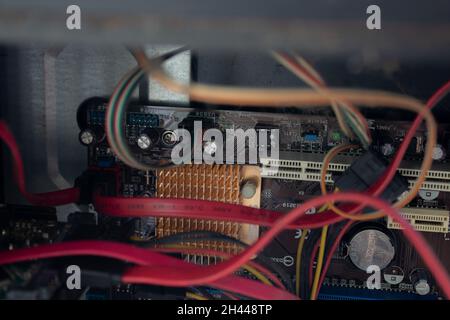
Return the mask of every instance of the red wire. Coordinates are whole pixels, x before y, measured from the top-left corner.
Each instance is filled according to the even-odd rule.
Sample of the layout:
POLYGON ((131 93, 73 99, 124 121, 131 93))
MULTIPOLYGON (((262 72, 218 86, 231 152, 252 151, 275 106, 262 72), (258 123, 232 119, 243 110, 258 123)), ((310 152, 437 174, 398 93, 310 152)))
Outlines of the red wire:
MULTIPOLYGON (((194 269, 204 270, 205 267, 194 265, 178 259, 147 249, 139 248, 131 245, 114 242, 92 240, 94 241, 75 241, 44 245, 31 248, 16 249, 11 251, 4 251, 0 253, 0 265, 8 264, 37 259, 51 258, 69 256, 85 256, 89 255, 107 257, 129 262, 144 266, 143 270, 163 269, 193 272, 194 269)), ((229 275, 215 281, 198 285, 206 284, 220 289, 235 292, 250 297, 260 299, 296 299, 298 298, 284 290, 263 284, 257 281, 243 278, 232 275, 229 275)), ((121 279, 125 283, 162 285, 161 281, 155 281, 148 278, 142 277, 134 272, 126 272, 121 279)))
MULTIPOLYGON (((383 176, 371 189, 374 192, 368 192, 375 196, 380 195, 392 180, 395 175, 408 148, 416 132, 424 118, 424 111, 423 113, 418 114, 408 131, 403 140, 402 143, 390 165, 383 176)), ((343 237, 346 232, 352 224, 350 220, 341 231, 330 249, 330 251, 324 266, 323 272, 322 272, 317 292, 316 299, 322 285, 328 269, 331 263, 332 257, 343 237)), ((450 81, 448 81, 435 92, 429 99, 426 104, 426 109, 431 110, 450 90, 450 81)), ((362 208, 362 206, 359 206, 351 211, 356 212, 362 208)))
MULTIPOLYGON (((235 222, 255 224, 263 226, 272 226, 284 213, 262 209, 233 204, 203 200, 183 199, 149 198, 109 197, 96 194, 93 201, 97 212, 107 215, 119 217, 182 217, 202 219, 231 221, 235 222)), ((305 215, 285 226, 288 229, 300 229, 298 228, 312 229, 335 223, 344 219, 331 211, 326 211, 318 214, 305 215)), ((352 206, 343 206, 344 209, 354 207, 352 206)))
MULTIPOLYGON (((278 52, 278 53, 285 61, 287 63, 293 68, 298 70, 305 75, 318 86, 324 88, 326 88, 326 84, 322 80, 317 78, 299 63, 288 54, 282 52, 278 52)), ((370 131, 369 126, 366 120, 362 114, 354 107, 350 103, 346 102, 347 105, 352 108, 353 111, 363 124, 368 135, 370 135, 370 131)))
MULTIPOLYGON (((396 210, 383 201, 365 194, 353 193, 332 193, 309 200, 278 219, 260 238, 257 242, 239 254, 219 264, 206 267, 200 267, 187 264, 180 265, 172 260, 151 267, 147 266, 138 266, 129 268, 123 278, 124 282, 155 284, 170 286, 190 286, 210 284, 217 286, 216 281, 228 276, 250 260, 269 243, 278 234, 288 225, 303 215, 310 207, 318 207, 326 203, 335 201, 363 203, 374 208, 385 212, 400 224, 407 239, 411 242, 434 277, 446 297, 450 299, 450 279, 445 269, 420 233, 416 232, 400 215, 396 210)), ((0 257, 0 264, 7 262, 11 263, 17 261, 17 253, 20 250, 3 253, 0 257)), ((86 250, 92 254, 98 254, 98 247, 93 245, 80 252, 75 250, 79 254, 86 254, 86 250)), ((162 259, 161 255, 153 256, 149 263, 153 263, 162 259)), ((138 250, 135 248, 127 246, 127 250, 121 254, 129 254, 129 250, 138 250)), ((35 258, 26 255, 22 255, 22 261, 35 258)), ((50 255, 54 255, 53 247, 51 249, 50 255)), ((60 244, 63 250, 65 244, 60 244)), ((222 285, 223 290, 230 290, 230 288, 225 289, 222 285)), ((119 254, 109 252, 108 254, 119 254)), ((23 250, 32 250, 36 248, 23 250)), ((237 292, 235 287, 233 291, 237 292)))
POLYGON ((5 122, 0 120, 0 139, 6 144, 10 151, 13 158, 13 162, 16 180, 20 192, 31 204, 43 206, 54 206, 76 202, 79 200, 79 189, 73 188, 51 192, 45 193, 30 193, 26 190, 24 170, 22 158, 17 144, 13 135, 5 122))
MULTIPOLYGON (((385 173, 374 186, 370 188, 369 193, 375 196, 379 196, 385 189, 393 179, 414 136, 424 118, 425 111, 418 114, 404 138, 394 158, 385 173)), ((347 230, 349 229, 353 222, 349 221, 340 232, 336 240, 331 247, 321 275, 318 289, 316 295, 316 299, 322 285, 328 269, 331 263, 332 257, 347 230)), ((448 81, 435 92, 429 99, 426 104, 425 109, 430 110, 450 91, 450 81, 448 81)), ((363 207, 363 206, 361 205, 351 211, 355 213, 363 207)))
POLYGON ((364 203, 378 210, 383 210, 403 227, 403 231, 405 235, 411 242, 418 252, 443 290, 444 294, 450 298, 450 279, 445 269, 427 243, 421 234, 416 232, 400 215, 397 210, 391 208, 388 204, 381 200, 364 194, 352 193, 334 193, 312 199, 306 202, 277 220, 269 230, 261 236, 257 242, 241 253, 226 261, 215 265, 206 267, 201 270, 196 269, 179 271, 181 270, 165 268, 150 269, 141 267, 130 268, 128 274, 134 276, 145 277, 149 280, 159 281, 164 285, 175 285, 190 286, 202 283, 207 283, 221 278, 235 271, 248 261, 268 244, 284 227, 304 214, 305 211, 312 207, 317 207, 331 201, 355 202, 364 203))
POLYGON ((288 54, 282 52, 278 52, 278 53, 290 66, 299 70, 308 77, 310 81, 312 81, 317 85, 323 87, 326 85, 319 79, 318 79, 300 64, 295 60, 288 54))
MULTIPOLYGON (((199 255, 208 256, 213 256, 218 257, 229 258, 232 254, 215 250, 195 248, 184 248, 180 249, 176 248, 156 248, 153 250, 160 252, 168 253, 181 252, 185 254, 199 255)), ((254 268, 263 274, 276 285, 281 288, 286 290, 286 288, 279 278, 271 272, 266 268, 259 264, 249 260, 248 265, 254 268)))
MULTIPOLYGON (((186 216, 198 218, 206 218, 218 220, 227 220, 271 226, 283 215, 277 212, 266 211, 239 206, 206 201, 186 200, 174 199, 170 200, 166 199, 155 199, 143 198, 139 199, 121 198, 112 198, 96 196, 96 206, 100 213, 107 211, 108 214, 116 214, 122 216, 139 216, 143 215, 156 216, 186 216)), ((306 215, 302 217, 312 219, 319 218, 326 215, 322 214, 318 215, 306 215)), ((297 228, 301 225, 304 229, 307 224, 297 224, 290 227, 297 228)), ((302 221, 298 218, 297 222, 302 221)))

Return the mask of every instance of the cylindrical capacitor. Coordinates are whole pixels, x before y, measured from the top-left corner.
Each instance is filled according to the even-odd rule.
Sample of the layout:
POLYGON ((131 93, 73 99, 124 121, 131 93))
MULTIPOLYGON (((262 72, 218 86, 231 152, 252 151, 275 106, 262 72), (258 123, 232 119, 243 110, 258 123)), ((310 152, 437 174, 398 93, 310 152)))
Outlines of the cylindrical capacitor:
POLYGON ((431 289, 430 279, 427 273, 424 269, 416 269, 411 272, 410 277, 411 283, 416 293, 420 295, 426 295, 430 293, 431 289))

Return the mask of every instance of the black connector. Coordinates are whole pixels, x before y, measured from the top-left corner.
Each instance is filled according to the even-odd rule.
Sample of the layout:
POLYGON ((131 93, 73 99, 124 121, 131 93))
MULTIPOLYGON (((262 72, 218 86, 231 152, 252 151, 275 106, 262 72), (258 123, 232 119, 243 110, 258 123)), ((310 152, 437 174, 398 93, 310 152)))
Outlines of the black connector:
MULTIPOLYGON (((350 167, 341 175, 335 178, 335 184, 340 190, 351 191, 359 191, 359 192, 367 190, 380 179, 388 167, 388 161, 381 155, 371 149, 364 154, 352 163, 350 167)), ((381 198, 389 202, 395 202, 402 193, 408 190, 408 181, 401 175, 398 172, 381 195, 381 198)))
POLYGON ((87 170, 80 176, 75 180, 75 186, 79 188, 80 192, 79 204, 88 204, 92 203, 94 193, 100 193, 106 196, 115 196, 116 194, 117 175, 115 169, 91 169, 87 170))

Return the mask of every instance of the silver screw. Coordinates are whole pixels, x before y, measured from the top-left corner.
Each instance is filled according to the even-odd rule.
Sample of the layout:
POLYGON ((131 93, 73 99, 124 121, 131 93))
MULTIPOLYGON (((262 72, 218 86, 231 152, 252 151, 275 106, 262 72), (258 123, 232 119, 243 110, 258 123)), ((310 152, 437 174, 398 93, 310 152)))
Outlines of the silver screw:
POLYGON ((151 141, 148 135, 144 134, 142 134, 138 137, 137 142, 137 144, 140 149, 144 150, 148 149, 151 145, 151 141))
POLYGON ((80 141, 85 145, 89 145, 93 143, 94 139, 94 135, 92 131, 90 130, 85 130, 81 132, 80 137, 80 141))

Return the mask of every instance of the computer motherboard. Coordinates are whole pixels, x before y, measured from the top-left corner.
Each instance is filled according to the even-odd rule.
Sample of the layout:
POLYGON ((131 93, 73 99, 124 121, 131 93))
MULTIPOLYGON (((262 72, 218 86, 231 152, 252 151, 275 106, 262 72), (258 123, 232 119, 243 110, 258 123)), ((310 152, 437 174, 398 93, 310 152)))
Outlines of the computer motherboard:
MULTIPOLYGON (((333 147, 350 142, 341 131, 335 117, 294 113, 272 113, 244 110, 211 109, 207 111, 189 108, 134 103, 128 108, 124 130, 128 144, 138 159, 144 163, 149 159, 170 159, 171 150, 177 141, 176 130, 183 127, 193 131, 194 121, 201 121, 204 127, 217 129, 225 135, 227 129, 237 129, 263 131, 279 130, 279 159, 258 156, 256 163, 232 164, 185 164, 180 167, 148 171, 137 170, 123 165, 111 151, 104 132, 106 99, 94 98, 83 103, 79 110, 80 141, 87 146, 89 168, 100 171, 115 170, 117 178, 113 193, 126 197, 186 198, 238 203, 280 212, 288 212, 302 203, 320 194, 320 170, 325 154, 333 147), (247 183, 245 169, 256 168, 253 184, 247 183), (250 192, 250 198, 258 197, 247 203, 242 193, 250 192)), ((437 299, 442 295, 418 255, 402 234, 400 226, 389 217, 366 222, 355 222, 346 233, 334 254, 318 299, 437 299), (380 265, 382 274, 380 290, 367 290, 367 267, 372 264, 380 265)), ((439 124, 439 142, 434 151, 434 163, 418 195, 401 213, 427 240, 446 267, 450 268, 449 216, 450 200, 450 155, 445 151, 450 149, 450 124, 439 124)), ((186 218, 150 218, 136 219, 127 236, 136 241, 147 241, 185 232, 200 231, 219 232, 250 244, 266 231, 265 227, 186 218)), ((303 230, 282 231, 261 253, 281 269, 288 287, 295 284, 297 246, 303 230)), ((368 119, 373 140, 370 153, 388 163, 401 143, 411 123, 406 121, 393 121, 368 119)), ((422 127, 416 133, 397 172, 402 179, 400 194, 408 189, 417 177, 426 142, 426 130, 422 127)), ((328 192, 332 192, 339 177, 345 174, 350 165, 363 157, 364 153, 360 148, 353 148, 339 155, 333 160, 326 178, 328 192)), ((311 261, 311 251, 319 232, 312 231, 308 235, 303 258, 311 261)), ((216 241, 206 241, 196 245, 232 252, 238 249, 216 241)), ((187 254, 187 259, 204 264, 217 263, 217 259, 187 254)), ((203 151, 212 153, 217 151, 213 141, 203 141, 203 151)), ((332 230, 329 242, 342 226, 338 224, 332 230)), ((256 141, 258 145, 271 145, 270 140, 256 141)), ((236 151, 235 156, 249 151, 245 148, 236 151)), ((308 214, 319 214, 312 209, 308 214)))
MULTIPOLYGON (((133 101, 128 107, 122 127, 124 138, 133 157, 142 163, 170 162, 175 148, 180 141, 180 129, 190 133, 191 145, 199 145, 202 157, 215 157, 215 163, 209 163, 203 158, 189 157, 187 163, 150 170, 137 169, 124 164, 112 150, 105 126, 108 98, 94 97, 83 102, 78 109, 79 142, 86 147, 87 170, 77 180, 76 185, 80 190, 80 203, 95 203, 95 194, 130 199, 191 199, 263 209, 284 214, 321 194, 321 171, 326 154, 335 147, 353 142, 342 131, 336 118, 325 112, 307 113, 289 109, 282 112, 261 111, 244 108, 175 106, 133 101), (227 132, 240 130, 244 135, 243 143, 229 144, 227 132), (204 132, 216 129, 214 137, 205 140, 204 132), (231 149, 232 156, 223 160, 217 158, 231 149), (252 158, 251 148, 266 151, 252 158), (225 142, 217 140, 219 136, 226 137, 225 142)), ((223 262, 221 254, 234 255, 259 240, 270 228, 263 224, 170 215, 123 217, 96 212, 95 204, 69 215, 67 222, 58 221, 54 208, 9 205, 2 207, 0 245, 10 250, 84 239, 98 239, 123 242, 145 247, 176 243, 190 247, 193 252, 181 252, 180 258, 198 265, 214 265, 223 262), (222 254, 204 253, 200 250, 211 250, 222 254)), ((403 234, 398 222, 389 216, 367 221, 355 221, 344 227, 344 220, 330 227, 325 246, 329 248, 336 242, 336 250, 330 253, 330 263, 317 296, 320 300, 439 299, 443 296, 424 262, 403 234), (379 266, 380 276, 377 290, 368 289, 368 267, 379 266), (343 237, 337 236, 345 227, 343 237)), ((76 292, 64 289, 66 274, 62 271, 73 258, 60 258, 3 267, 0 291, 3 298, 78 298, 82 296, 87 299, 183 299, 187 289, 119 283, 112 278, 126 267, 126 263, 84 256, 74 262, 86 271, 82 281, 87 290, 76 292), (97 272, 101 264, 102 276, 97 272)), ((433 152, 433 164, 417 196, 399 212, 426 239, 446 268, 450 268, 450 237, 449 233, 450 193, 450 124, 440 123, 437 129, 438 140, 433 152)), ((351 146, 333 158, 323 177, 327 193, 348 189, 361 191, 367 177, 378 178, 389 165, 411 126, 410 121, 393 121, 372 118, 367 120, 372 142, 369 149, 351 146)), ((260 253, 257 260, 272 270, 285 288, 307 299, 313 282, 313 273, 319 262, 316 258, 321 229, 290 228, 278 234, 260 253)), ((382 196, 387 201, 399 200, 413 185, 419 175, 428 133, 422 125, 414 134, 393 181, 382 196)), ((203 296, 223 299, 223 291, 207 287, 194 289, 203 296)), ((258 273, 243 269, 237 272, 242 277, 258 280, 258 273)), ((312 207, 305 214, 310 216, 320 215, 319 209, 312 207)))

